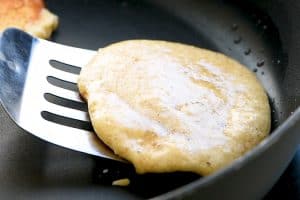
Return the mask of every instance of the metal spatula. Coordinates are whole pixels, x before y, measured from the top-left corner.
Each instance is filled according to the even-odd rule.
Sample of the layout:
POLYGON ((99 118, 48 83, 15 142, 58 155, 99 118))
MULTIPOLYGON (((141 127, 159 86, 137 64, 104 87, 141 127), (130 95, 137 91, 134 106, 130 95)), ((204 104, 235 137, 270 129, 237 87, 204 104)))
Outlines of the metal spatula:
POLYGON ((87 63, 96 52, 62 45, 40 39, 35 38, 22 31, 15 29, 8 29, 0 36, 0 100, 2 105, 9 115, 15 122, 19 126, 32 134, 46 141, 71 149, 102 157, 118 160, 121 159, 113 154, 95 135, 91 126, 87 111, 87 107, 80 97, 77 90, 77 80, 81 67, 87 63))

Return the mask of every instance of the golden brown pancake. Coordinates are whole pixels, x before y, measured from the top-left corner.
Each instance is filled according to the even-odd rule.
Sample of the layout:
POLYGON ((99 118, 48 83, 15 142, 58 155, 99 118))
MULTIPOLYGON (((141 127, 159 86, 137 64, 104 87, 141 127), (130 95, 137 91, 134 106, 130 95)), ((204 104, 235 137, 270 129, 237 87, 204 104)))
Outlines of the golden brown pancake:
POLYGON ((236 61, 222 54, 192 46, 171 42, 144 40, 133 40, 116 43, 99 50, 97 55, 82 69, 78 83, 80 92, 87 101, 92 124, 97 135, 118 155, 133 163, 138 173, 186 171, 207 175, 229 164, 252 148, 268 135, 270 128, 270 110, 267 96, 258 80, 248 69, 236 61))
POLYGON ((0 0, 0 32, 6 29, 11 27, 18 28, 27 32, 35 36, 42 38, 49 38, 53 30, 57 29, 58 21, 58 17, 53 14, 45 8, 43 0, 0 0))

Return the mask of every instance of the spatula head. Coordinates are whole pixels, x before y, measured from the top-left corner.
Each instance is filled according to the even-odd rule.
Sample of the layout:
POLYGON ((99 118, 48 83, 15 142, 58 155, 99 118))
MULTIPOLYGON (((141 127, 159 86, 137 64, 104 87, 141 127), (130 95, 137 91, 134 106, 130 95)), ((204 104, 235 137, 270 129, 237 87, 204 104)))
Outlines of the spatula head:
POLYGON ((22 128, 34 135, 44 140, 64 147, 98 156, 118 160, 122 160, 112 153, 94 134, 89 118, 86 105, 79 96, 77 89, 77 80, 81 67, 85 65, 94 55, 95 51, 86 50, 62 45, 39 39, 34 38, 26 33, 16 29, 8 29, 1 35, 0 42, 0 100, 2 105, 13 120, 22 128))

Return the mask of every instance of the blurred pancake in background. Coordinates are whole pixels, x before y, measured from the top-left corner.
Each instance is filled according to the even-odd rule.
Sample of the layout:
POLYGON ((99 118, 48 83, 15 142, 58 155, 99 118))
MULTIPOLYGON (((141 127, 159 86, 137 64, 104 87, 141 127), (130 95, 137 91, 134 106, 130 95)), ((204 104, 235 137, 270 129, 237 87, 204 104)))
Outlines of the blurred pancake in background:
POLYGON ((14 27, 25 31, 34 36, 46 39, 50 37, 52 32, 57 28, 58 24, 58 17, 45 8, 44 0, 0 0, 0 32, 8 28, 14 27))

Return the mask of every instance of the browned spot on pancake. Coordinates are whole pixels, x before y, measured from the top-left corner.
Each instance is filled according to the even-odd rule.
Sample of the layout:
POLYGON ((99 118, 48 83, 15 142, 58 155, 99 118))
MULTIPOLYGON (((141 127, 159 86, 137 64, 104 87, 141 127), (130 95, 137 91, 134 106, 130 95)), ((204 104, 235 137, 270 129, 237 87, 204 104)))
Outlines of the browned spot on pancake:
POLYGON ((222 92, 218 87, 217 89, 216 85, 208 81, 203 80, 199 79, 196 79, 192 77, 190 77, 191 81, 196 84, 202 87, 206 87, 207 88, 211 91, 219 98, 225 101, 226 101, 226 97, 222 94, 222 92))

